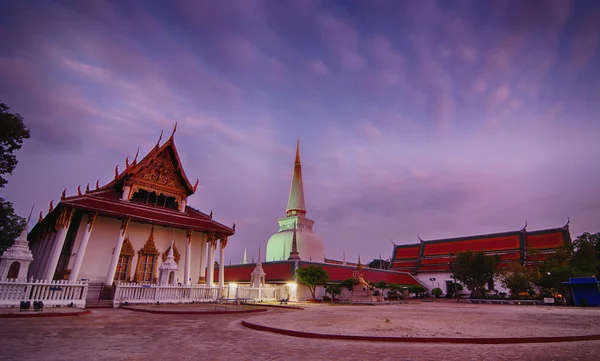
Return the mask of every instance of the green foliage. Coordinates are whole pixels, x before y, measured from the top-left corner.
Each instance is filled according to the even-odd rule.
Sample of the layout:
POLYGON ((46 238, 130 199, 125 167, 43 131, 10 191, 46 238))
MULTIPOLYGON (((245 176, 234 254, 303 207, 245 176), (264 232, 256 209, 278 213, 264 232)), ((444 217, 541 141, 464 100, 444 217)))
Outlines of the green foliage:
POLYGON ((21 148, 23 143, 23 139, 30 139, 30 130, 24 125, 22 117, 18 113, 12 114, 9 107, 5 103, 0 103, 0 188, 5 186, 7 182, 3 175, 12 173, 18 162, 16 157, 13 153, 21 148))
POLYGON ((26 220, 15 213, 12 203, 0 198, 0 254, 1 254, 12 245, 22 231, 26 226, 26 220))
POLYGON ((379 259, 373 259, 368 265, 368 267, 376 269, 388 269, 391 264, 391 262, 387 260, 379 259))
POLYGON ((453 269, 456 280, 464 284, 471 292, 474 298, 482 297, 484 292, 485 286, 488 282, 492 281, 497 272, 500 257, 496 255, 492 256, 485 255, 482 251, 476 252, 467 251, 458 255, 451 265, 453 269))
POLYGON ((385 281, 381 281, 375 284, 376 289, 377 288, 383 290, 389 287, 387 283, 385 281))
POLYGON ((327 272, 321 267, 310 266, 297 269, 296 273, 300 282, 304 284, 308 287, 310 292, 313 299, 316 299, 315 294, 316 287, 320 285, 326 285, 329 281, 329 276, 327 272))
POLYGON ((344 279, 341 283, 341 285, 350 291, 354 290, 353 289, 353 286, 358 284, 358 280, 356 280, 352 278, 346 278, 348 279, 344 279))
MULTIPOLYGON (((21 148, 24 139, 30 139, 30 131, 23 123, 22 117, 18 113, 14 114, 10 113, 10 109, 5 103, 0 103, 0 188, 3 188, 7 182, 3 175, 12 174, 18 162, 16 157, 13 153, 21 148)), ((15 213, 12 203, 0 197, 0 254, 10 246, 26 226, 26 220, 15 213)))
POLYGON ((410 293, 414 294, 418 296, 423 297, 427 290, 424 286, 420 285, 407 285, 409 286, 404 285, 404 287, 408 287, 410 293))
POLYGON ((600 233, 592 234, 585 232, 574 240, 572 245, 573 247, 573 252, 571 260, 571 266, 575 275, 587 277, 594 276, 600 279, 600 233))
POLYGON ((519 262, 511 265, 508 269, 501 270, 499 278, 503 286, 511 291, 515 295, 521 292, 532 290, 533 284, 538 282, 539 278, 539 274, 537 269, 525 269, 519 262))
POLYGON ((325 288, 325 292, 331 295, 332 302, 338 296, 342 293, 342 286, 339 284, 328 284, 325 288))
POLYGON ((437 287, 435 288, 431 291, 433 296, 436 298, 439 298, 443 293, 442 289, 437 287))

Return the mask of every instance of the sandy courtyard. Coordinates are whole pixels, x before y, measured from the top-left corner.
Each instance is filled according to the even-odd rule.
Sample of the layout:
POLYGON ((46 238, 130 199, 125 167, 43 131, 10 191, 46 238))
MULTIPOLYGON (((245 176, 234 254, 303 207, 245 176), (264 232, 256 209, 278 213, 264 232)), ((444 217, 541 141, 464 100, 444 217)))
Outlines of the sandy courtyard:
POLYGON ((417 337, 510 337, 555 336, 600 334, 600 308, 572 308, 552 306, 479 305, 466 303, 442 302, 415 302, 408 304, 398 304, 375 306, 360 306, 324 305, 309 307, 304 312, 267 314, 252 321, 261 325, 288 329, 298 331, 332 334, 417 337))
POLYGON ((241 326, 242 320, 298 329, 306 328, 318 332, 333 332, 382 334, 390 331, 398 335, 411 331, 404 326, 409 324, 419 326, 421 334, 481 335, 477 332, 513 335, 533 330, 544 335, 555 331, 554 320, 567 323, 565 330, 579 334, 599 332, 600 309, 548 308, 544 307, 440 304, 422 304, 379 306, 345 306, 311 305, 304 310, 269 309, 267 313, 218 315, 179 315, 142 313, 119 309, 95 309, 89 316, 12 319, 0 319, 0 354, 2 360, 128 360, 296 360, 443 360, 447 361, 494 360, 541 360, 545 361, 584 360, 596 361, 600 359, 600 341, 592 341, 534 344, 489 345, 430 344, 408 343, 401 344, 357 341, 305 339, 252 330, 241 326), (578 325, 569 319, 576 319, 586 323, 578 325))

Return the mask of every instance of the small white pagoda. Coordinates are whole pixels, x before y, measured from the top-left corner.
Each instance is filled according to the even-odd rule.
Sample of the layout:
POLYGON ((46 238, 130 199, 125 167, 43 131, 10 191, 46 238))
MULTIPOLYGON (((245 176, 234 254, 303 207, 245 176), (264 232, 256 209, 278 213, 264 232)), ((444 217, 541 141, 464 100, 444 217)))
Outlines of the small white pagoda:
POLYGON ((29 247, 29 243, 27 239, 29 222, 32 214, 30 213, 25 227, 18 238, 11 247, 6 250, 0 258, 0 279, 11 279, 26 280, 30 263, 33 261, 33 255, 29 247))

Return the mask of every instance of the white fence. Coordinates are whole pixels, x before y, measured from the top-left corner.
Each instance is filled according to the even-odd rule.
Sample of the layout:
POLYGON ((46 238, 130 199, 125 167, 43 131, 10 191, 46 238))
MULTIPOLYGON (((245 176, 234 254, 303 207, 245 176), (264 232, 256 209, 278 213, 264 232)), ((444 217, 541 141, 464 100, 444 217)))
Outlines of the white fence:
POLYGON ((208 287, 204 285, 193 285, 187 286, 181 285, 164 285, 150 284, 128 283, 120 283, 116 285, 113 301, 113 306, 116 307, 125 302, 134 304, 161 303, 177 303, 200 302, 207 302, 216 301, 221 298, 221 288, 217 287, 208 287))
POLYGON ((279 289, 276 287, 262 287, 258 288, 254 287, 246 287, 240 286, 230 291, 230 298, 242 299, 257 301, 279 301, 279 289))
POLYGON ((88 287, 87 282, 83 281, 70 282, 66 280, 58 280, 50 282, 41 280, 35 281, 20 280, 14 279, 5 279, 0 281, 0 307, 18 307, 21 301, 42 301, 45 307, 64 306, 68 306, 72 304, 74 307, 85 308, 85 304, 88 287))

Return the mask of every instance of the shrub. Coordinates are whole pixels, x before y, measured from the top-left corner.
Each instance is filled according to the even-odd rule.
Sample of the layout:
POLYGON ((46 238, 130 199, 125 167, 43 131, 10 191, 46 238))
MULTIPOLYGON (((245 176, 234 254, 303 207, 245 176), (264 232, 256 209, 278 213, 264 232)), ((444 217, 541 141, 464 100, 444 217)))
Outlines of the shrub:
POLYGON ((432 290, 432 294, 435 298, 439 298, 443 293, 442 289, 438 287, 437 287, 432 290))

